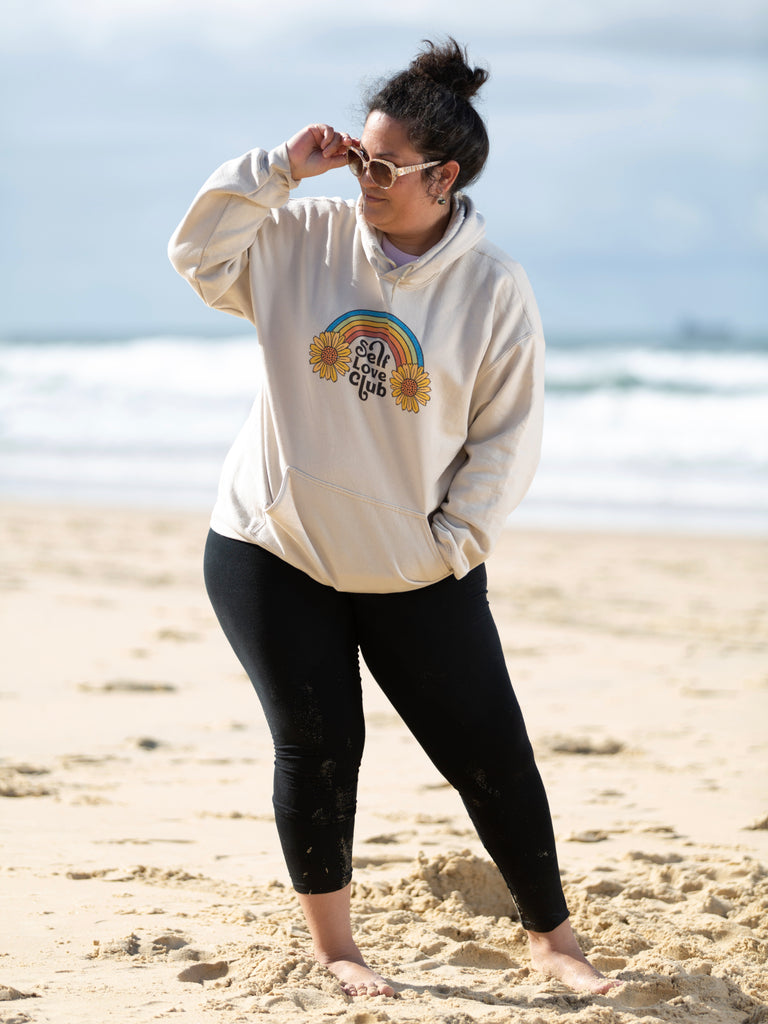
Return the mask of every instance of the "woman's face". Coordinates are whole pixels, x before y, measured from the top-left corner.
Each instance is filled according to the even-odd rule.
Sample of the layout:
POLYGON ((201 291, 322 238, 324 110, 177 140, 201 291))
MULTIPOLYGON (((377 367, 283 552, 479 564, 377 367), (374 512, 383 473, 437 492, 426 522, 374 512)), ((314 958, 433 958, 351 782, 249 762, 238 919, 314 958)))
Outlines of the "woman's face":
MULTIPOLYGON (((434 196, 428 194, 428 182, 420 170, 398 177, 392 187, 385 190, 373 184, 367 172, 360 179, 364 216, 372 227, 385 233, 396 246, 407 252, 419 255, 436 243, 442 235, 450 216, 450 205, 438 205, 439 188, 433 187, 434 196)), ((400 167, 424 162, 425 156, 412 148, 406 131, 402 123, 378 111, 374 111, 368 116, 361 139, 361 147, 369 158, 383 158, 400 167)))

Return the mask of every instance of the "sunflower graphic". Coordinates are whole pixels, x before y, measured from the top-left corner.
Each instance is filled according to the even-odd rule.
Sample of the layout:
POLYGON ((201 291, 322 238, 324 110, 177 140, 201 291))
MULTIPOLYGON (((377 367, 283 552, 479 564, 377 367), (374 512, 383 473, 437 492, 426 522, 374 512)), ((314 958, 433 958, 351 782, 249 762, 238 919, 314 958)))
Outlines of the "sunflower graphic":
POLYGON ((313 367, 313 372, 319 372, 321 378, 336 381, 339 375, 343 376, 347 373, 350 363, 350 349, 344 340, 341 334, 334 332, 321 332, 320 337, 315 336, 310 347, 310 363, 313 367))
POLYGON ((430 385, 430 377, 423 367, 410 363, 404 363, 394 371, 390 379, 390 384, 393 397, 403 410, 418 413, 420 405, 424 405, 429 401, 430 385))

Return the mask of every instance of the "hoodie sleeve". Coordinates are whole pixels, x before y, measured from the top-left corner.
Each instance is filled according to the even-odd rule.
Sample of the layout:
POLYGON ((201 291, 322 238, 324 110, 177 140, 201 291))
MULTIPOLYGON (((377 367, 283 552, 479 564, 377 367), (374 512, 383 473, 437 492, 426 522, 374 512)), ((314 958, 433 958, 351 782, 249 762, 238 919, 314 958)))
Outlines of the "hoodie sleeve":
POLYGON ((169 242, 168 253, 171 263, 209 306, 253 321, 254 315, 249 275, 249 249, 265 222, 271 219, 272 211, 284 205, 288 199, 290 190, 299 184, 291 177, 287 146, 284 144, 269 152, 257 149, 224 164, 207 180, 169 242))
POLYGON ((507 517, 522 500, 531 484, 540 458, 543 422, 544 378, 544 340, 536 306, 526 278, 522 278, 529 297, 524 305, 523 316, 515 316, 514 328, 508 323, 504 333, 526 331, 480 373, 473 392, 470 421, 464 449, 465 459, 452 480, 445 500, 433 516, 432 527, 436 542, 456 577, 461 578, 488 557, 506 522, 507 517))

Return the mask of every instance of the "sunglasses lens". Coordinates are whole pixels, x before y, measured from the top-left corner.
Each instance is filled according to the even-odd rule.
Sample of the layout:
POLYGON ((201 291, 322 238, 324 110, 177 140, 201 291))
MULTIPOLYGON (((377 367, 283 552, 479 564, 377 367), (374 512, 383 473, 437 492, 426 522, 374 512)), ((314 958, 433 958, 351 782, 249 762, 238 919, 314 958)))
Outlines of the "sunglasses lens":
POLYGON ((372 160, 369 164, 368 170, 370 178, 376 186, 386 189, 391 187, 395 180, 390 167, 384 162, 377 160, 372 160))
POLYGON ((391 187, 396 179, 391 168, 386 162, 374 159, 368 162, 360 152, 350 148, 347 152, 347 162, 353 174, 359 178, 367 171, 370 179, 377 187, 387 189, 391 187))
POLYGON ((355 176, 360 177, 362 176, 364 168, 363 161, 360 155, 352 149, 347 150, 347 158, 350 169, 355 176))

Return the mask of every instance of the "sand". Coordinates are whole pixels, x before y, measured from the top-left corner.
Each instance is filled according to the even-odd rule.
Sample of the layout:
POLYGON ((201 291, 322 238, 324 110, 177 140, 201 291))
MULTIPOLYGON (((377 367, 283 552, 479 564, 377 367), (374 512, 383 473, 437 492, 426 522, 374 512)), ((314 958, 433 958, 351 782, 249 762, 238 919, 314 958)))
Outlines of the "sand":
POLYGON ((0 1024, 174 1021, 232 1024, 248 1021, 431 1024, 596 1022, 683 1021, 759 1024, 768 1016, 768 541, 754 538, 508 531, 489 565, 492 597, 510 667, 550 796, 564 881, 576 932, 595 965, 625 983, 608 996, 576 995, 530 970, 524 938, 500 879, 473 833, 457 795, 443 783, 369 678, 365 682, 368 726, 355 851, 354 919, 365 956, 396 985, 396 998, 351 1000, 313 960, 283 865, 271 816, 271 744, 256 699, 214 621, 203 591, 200 565, 206 515, 5 505, 0 508, 2 671, 0 682, 0 1024))

